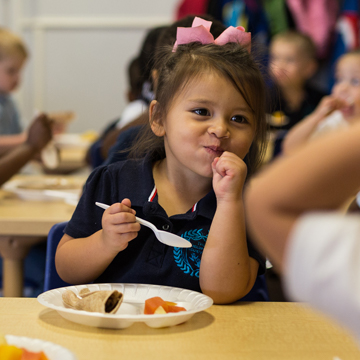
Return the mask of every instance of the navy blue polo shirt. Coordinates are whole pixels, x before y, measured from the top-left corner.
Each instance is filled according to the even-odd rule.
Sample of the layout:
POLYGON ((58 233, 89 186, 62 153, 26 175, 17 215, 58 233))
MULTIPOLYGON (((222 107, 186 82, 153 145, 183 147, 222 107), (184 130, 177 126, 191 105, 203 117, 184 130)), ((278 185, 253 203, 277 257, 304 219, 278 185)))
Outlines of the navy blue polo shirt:
MULTIPOLYGON (((127 248, 119 253, 105 271, 93 282, 100 283, 140 283, 165 285, 189 289, 200 292, 199 277, 200 262, 202 253, 216 209, 216 198, 213 190, 197 203, 194 207, 184 214, 175 215, 168 217, 164 209, 158 204, 156 190, 152 172, 152 158, 148 156, 140 160, 127 160, 100 167, 94 170, 89 177, 84 188, 84 192, 74 213, 64 232, 75 239, 89 236, 102 228, 101 223, 103 210, 95 205, 96 201, 111 205, 116 202, 120 202, 125 198, 129 198, 137 216, 153 223, 156 227, 176 234, 192 242, 192 248, 173 248, 159 242, 152 231, 143 225, 136 238, 130 242, 127 248)), ((248 240, 249 255, 260 263, 259 273, 263 273, 265 268, 265 260, 248 240)), ((247 294, 247 300, 263 300, 256 295, 247 294)))

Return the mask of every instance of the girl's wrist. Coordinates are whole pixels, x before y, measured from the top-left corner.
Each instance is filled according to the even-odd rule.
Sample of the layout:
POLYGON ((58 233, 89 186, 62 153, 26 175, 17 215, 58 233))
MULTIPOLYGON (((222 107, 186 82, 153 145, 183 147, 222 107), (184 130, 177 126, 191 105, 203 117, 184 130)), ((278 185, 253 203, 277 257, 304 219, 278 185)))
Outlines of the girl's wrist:
POLYGON ((126 249, 128 245, 127 243, 122 245, 123 246, 117 245, 119 246, 111 246, 112 242, 105 239, 106 235, 104 232, 103 228, 101 231, 100 229, 101 234, 100 239, 100 247, 102 252, 107 253, 107 256, 108 254, 109 258, 113 258, 120 252, 126 249))
POLYGON ((234 211, 238 211, 239 209, 243 209, 244 205, 243 197, 241 196, 242 197, 227 198, 217 199, 217 210, 222 209, 229 211, 229 210, 234 211))
POLYGON ((242 204, 243 200, 243 195, 242 191, 241 193, 236 192, 238 193, 227 193, 220 196, 216 196, 217 201, 217 205, 222 204, 230 204, 234 203, 235 204, 241 202, 242 204))

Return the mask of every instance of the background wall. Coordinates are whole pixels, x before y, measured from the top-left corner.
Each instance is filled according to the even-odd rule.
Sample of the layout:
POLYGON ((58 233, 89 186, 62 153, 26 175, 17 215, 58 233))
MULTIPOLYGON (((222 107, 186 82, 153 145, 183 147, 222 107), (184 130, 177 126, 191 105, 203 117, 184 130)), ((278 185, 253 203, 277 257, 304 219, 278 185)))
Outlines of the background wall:
POLYGON ((23 37, 29 48, 31 56, 24 71, 22 84, 15 96, 26 126, 36 111, 56 111, 71 110, 75 112, 77 117, 70 127, 71 132, 83 132, 89 129, 99 131, 111 120, 119 116, 126 103, 127 77, 126 68, 131 58, 136 55, 148 29, 160 25, 172 23, 178 0, 53 0, 0 0, 0 26, 8 27, 23 37))

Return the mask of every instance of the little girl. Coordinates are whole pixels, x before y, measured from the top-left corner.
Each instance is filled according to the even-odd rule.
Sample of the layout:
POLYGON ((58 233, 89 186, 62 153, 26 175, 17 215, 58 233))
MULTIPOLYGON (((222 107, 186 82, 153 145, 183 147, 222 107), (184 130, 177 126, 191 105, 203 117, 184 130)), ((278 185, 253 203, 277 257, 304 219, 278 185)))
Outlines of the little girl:
POLYGON ((259 274, 264 272, 264 259, 247 238, 243 202, 243 187, 248 174, 252 174, 260 163, 264 148, 266 132, 264 83, 260 71, 249 53, 250 35, 241 28, 229 28, 214 41, 209 31, 211 22, 196 18, 192 28, 178 28, 177 40, 173 49, 164 50, 157 77, 156 100, 152 101, 149 109, 152 137, 145 142, 147 155, 140 159, 131 159, 95 169, 87 181, 84 192, 59 244, 56 255, 56 265, 59 275, 68 283, 107 282, 158 284, 190 289, 209 295, 218 304, 231 303, 248 295, 245 300, 264 300, 253 288, 259 274), (155 224, 157 228, 177 234, 191 242, 193 247, 185 249, 169 247, 159 242, 151 231, 136 222, 135 214, 155 224), (96 201, 112 205, 105 211, 95 206, 96 201))

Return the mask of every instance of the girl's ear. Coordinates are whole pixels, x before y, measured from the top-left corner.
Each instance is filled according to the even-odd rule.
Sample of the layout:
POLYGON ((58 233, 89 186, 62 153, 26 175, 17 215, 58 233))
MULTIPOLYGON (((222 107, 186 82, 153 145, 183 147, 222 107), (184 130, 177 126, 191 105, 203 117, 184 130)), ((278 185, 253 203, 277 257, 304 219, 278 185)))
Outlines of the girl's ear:
POLYGON ((156 136, 161 137, 165 135, 165 130, 163 124, 161 115, 158 109, 159 103, 155 100, 154 100, 150 102, 149 110, 150 126, 153 132, 156 136))

